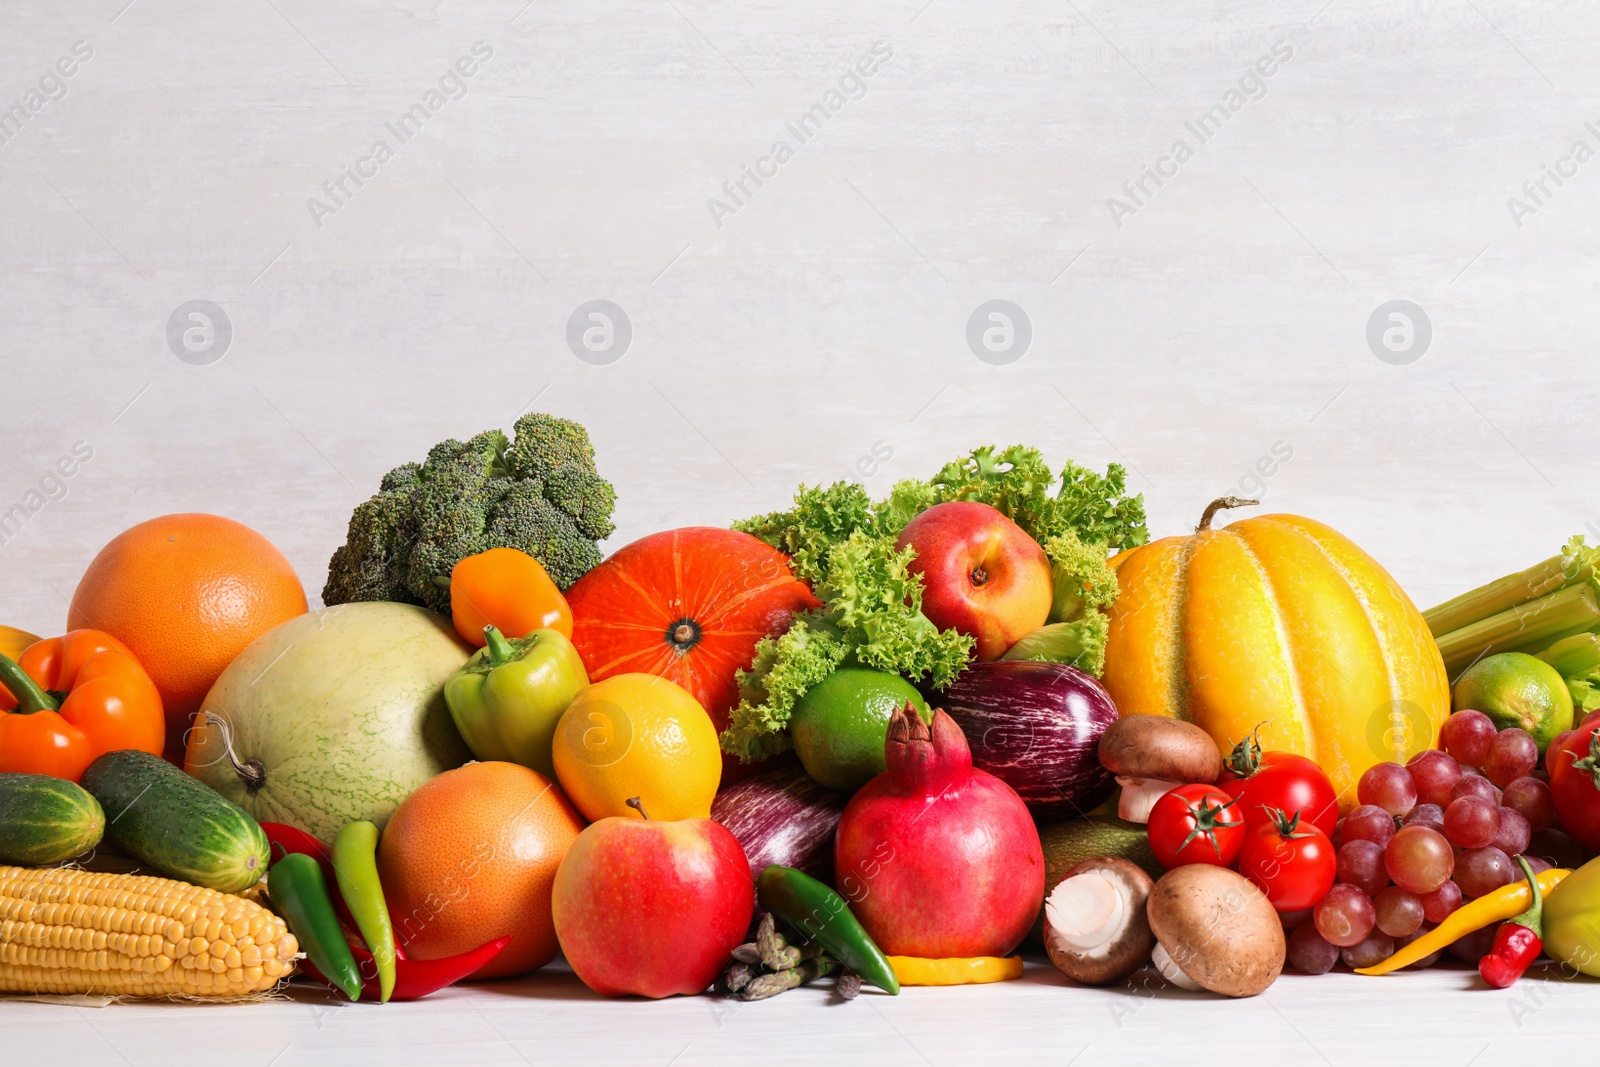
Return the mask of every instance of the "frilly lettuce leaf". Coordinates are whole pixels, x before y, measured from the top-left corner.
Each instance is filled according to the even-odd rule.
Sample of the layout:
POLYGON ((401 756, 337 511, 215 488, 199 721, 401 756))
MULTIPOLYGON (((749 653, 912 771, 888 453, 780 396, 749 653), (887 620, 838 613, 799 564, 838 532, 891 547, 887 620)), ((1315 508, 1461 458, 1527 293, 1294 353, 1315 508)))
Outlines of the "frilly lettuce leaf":
POLYGON ((929 481, 905 480, 893 486, 887 499, 875 502, 860 484, 840 481, 826 487, 800 487, 792 507, 733 524, 789 554, 794 572, 811 584, 823 607, 795 617, 787 633, 759 641, 751 667, 738 673, 742 698, 721 738, 724 749, 750 762, 789 748, 786 729, 795 704, 810 688, 839 666, 862 666, 897 673, 914 682, 941 687, 953 680, 971 658, 972 638, 936 628, 921 612, 922 579, 908 570, 913 550, 896 551, 893 543, 908 522, 927 508, 953 500, 975 500, 996 506, 1041 544, 1050 560, 1057 593, 1049 621, 1056 626, 1022 650, 1029 658, 1064 659, 1096 674, 1102 669, 1106 628, 1103 610, 1116 597, 1117 579, 1106 563, 1109 553, 1148 541, 1142 496, 1127 496, 1125 470, 1113 463, 1103 476, 1068 461, 1058 477, 1036 449, 1018 445, 999 451, 987 446, 947 464, 929 481))

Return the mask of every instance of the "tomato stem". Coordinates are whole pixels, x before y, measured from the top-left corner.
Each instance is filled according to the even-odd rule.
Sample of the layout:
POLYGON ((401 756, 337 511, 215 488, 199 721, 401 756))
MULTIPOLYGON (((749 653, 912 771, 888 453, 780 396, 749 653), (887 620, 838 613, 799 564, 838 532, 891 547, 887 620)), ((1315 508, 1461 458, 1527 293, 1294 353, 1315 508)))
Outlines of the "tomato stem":
POLYGON ((1218 857, 1222 857, 1222 851, 1214 830, 1221 824, 1218 817, 1221 813, 1237 803, 1237 798, 1230 799, 1226 804, 1211 805, 1208 797, 1202 797, 1198 806, 1190 805, 1190 811, 1194 818, 1195 824, 1176 852, 1181 852, 1198 836, 1203 833, 1212 845, 1218 857))

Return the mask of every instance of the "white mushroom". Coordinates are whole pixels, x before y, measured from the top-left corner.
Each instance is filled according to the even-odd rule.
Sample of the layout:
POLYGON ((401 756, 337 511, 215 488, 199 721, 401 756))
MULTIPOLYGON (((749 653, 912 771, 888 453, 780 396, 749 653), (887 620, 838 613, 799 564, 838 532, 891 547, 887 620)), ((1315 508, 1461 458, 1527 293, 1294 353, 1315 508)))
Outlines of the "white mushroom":
POLYGON ((1152 952, 1152 963, 1165 980, 1183 989, 1193 992, 1201 992, 1204 988, 1183 972, 1161 944, 1157 942, 1152 952))
POLYGON ((1117 718, 1100 737, 1098 752, 1102 765, 1113 772, 1121 789, 1117 815, 1128 822, 1147 823, 1152 806, 1161 796, 1182 784, 1215 782, 1222 770, 1221 755, 1209 734, 1191 723, 1158 715, 1128 715, 1117 718))
POLYGON ((1083 984, 1098 985, 1117 981, 1139 969, 1149 958, 1156 941, 1147 919, 1146 904, 1154 884, 1145 870, 1118 856, 1089 859, 1074 866, 1046 897, 1044 908, 1044 942, 1052 963, 1068 977, 1083 984))
POLYGON ((1270 986, 1284 967, 1286 944, 1278 916, 1259 888, 1235 871, 1208 864, 1187 864, 1166 873, 1155 885, 1147 905, 1148 921, 1158 941, 1151 958, 1162 975, 1181 988, 1206 990, 1234 997, 1256 996, 1270 986))

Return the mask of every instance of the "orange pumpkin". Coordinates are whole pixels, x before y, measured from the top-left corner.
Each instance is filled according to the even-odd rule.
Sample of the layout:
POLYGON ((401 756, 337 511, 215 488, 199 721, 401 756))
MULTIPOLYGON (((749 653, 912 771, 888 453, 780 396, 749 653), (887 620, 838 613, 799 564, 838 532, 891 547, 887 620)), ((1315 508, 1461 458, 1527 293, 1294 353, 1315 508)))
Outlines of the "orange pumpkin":
POLYGON ((1262 747, 1299 753, 1316 761, 1329 776, 1345 809, 1355 803, 1355 784, 1365 770, 1379 761, 1399 761, 1432 746, 1449 708, 1449 686, 1441 656, 1419 611, 1390 575, 1356 545, 1323 523, 1290 514, 1247 518, 1215 531, 1209 525, 1217 509, 1256 502, 1227 498, 1212 503, 1192 536, 1168 537, 1122 553, 1114 559, 1120 593, 1111 610, 1104 682, 1122 714, 1160 714, 1191 721, 1207 730, 1225 752, 1259 724, 1262 747))
MULTIPOLYGON (((690 527, 653 534, 627 545, 579 579, 565 594, 573 616, 572 638, 592 682, 634 671, 666 677, 690 692, 708 712, 719 733, 728 726, 728 715, 739 699, 735 671, 749 667, 758 639, 786 631, 793 613, 821 606, 806 584, 792 574, 786 555, 750 534, 723 528, 690 527)), ((723 782, 749 775, 750 767, 725 754, 723 782)))

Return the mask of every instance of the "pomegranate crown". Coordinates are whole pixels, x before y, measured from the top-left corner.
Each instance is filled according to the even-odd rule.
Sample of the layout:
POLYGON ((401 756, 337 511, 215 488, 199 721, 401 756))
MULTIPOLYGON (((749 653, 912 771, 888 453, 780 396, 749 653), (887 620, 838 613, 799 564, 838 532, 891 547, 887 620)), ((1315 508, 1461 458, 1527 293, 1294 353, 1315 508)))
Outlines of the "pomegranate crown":
POLYGON ((937 785, 971 770, 970 748, 960 727, 943 709, 934 709, 931 725, 924 722, 914 705, 910 701, 896 711, 888 727, 885 751, 887 769, 894 778, 905 784, 925 787, 937 785))

